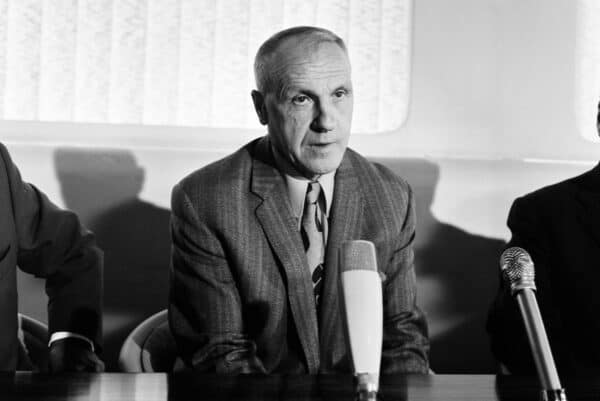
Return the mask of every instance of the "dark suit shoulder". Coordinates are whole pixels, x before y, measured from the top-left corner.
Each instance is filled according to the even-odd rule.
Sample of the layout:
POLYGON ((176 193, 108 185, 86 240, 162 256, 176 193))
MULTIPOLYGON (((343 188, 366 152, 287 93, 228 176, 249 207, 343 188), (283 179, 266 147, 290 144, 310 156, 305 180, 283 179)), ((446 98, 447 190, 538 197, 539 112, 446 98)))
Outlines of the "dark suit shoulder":
POLYGON ((363 156, 351 149, 347 149, 348 155, 351 159, 360 181, 363 188, 371 188, 371 190, 378 190, 379 194, 388 194, 392 202, 399 201, 403 204, 407 204, 409 202, 412 190, 408 182, 387 167, 379 163, 369 161, 363 156))
POLYGON ((530 229, 550 223, 552 219, 546 219, 546 217, 556 215, 556 210, 561 208, 561 204, 564 204, 565 194, 565 182, 559 183, 544 187, 519 197, 514 200, 510 208, 507 220, 507 224, 513 233, 513 237, 525 227, 530 229))
POLYGON ((9 193, 12 199, 15 195, 15 191, 22 190, 25 184, 28 190, 31 186, 21 181, 20 173, 17 167, 13 162, 10 154, 6 146, 0 142, 0 189, 5 194, 9 193))
POLYGON ((365 174, 370 178, 374 178, 383 183, 388 184, 397 185, 404 190, 409 190, 409 185, 403 178, 399 176, 390 169, 382 164, 376 162, 372 162, 352 149, 348 148, 347 150, 349 157, 353 160, 355 168, 359 168, 361 172, 365 174))
POLYGON ((250 205, 248 199, 251 195, 250 189, 252 168, 254 160, 252 154, 256 141, 253 141, 231 154, 219 160, 202 167, 184 178, 173 188, 171 199, 171 207, 174 215, 187 216, 214 228, 223 226, 225 220, 232 221, 237 218, 233 215, 239 212, 242 205, 250 205))
POLYGON ((374 222, 378 226, 377 230, 381 231, 385 226, 387 231, 396 233, 403 230, 408 224, 410 232, 414 227, 414 209, 412 189, 408 183, 388 168, 378 163, 374 163, 348 148, 348 156, 352 162, 354 171, 357 176, 366 207, 367 219, 374 222))
POLYGON ((543 187, 521 196, 519 198, 529 202, 533 202, 535 203, 551 199, 556 199, 556 197, 564 196, 565 193, 571 192, 574 182, 574 177, 566 180, 553 184, 543 187))
POLYGON ((230 190, 238 186, 242 182, 247 181, 252 164, 251 149, 253 145, 254 141, 231 154, 221 159, 211 163, 191 173, 185 177, 178 183, 176 187, 185 192, 189 197, 193 198, 200 192, 217 192, 230 190))
POLYGON ((3 174, 6 175, 8 170, 12 164, 12 163, 8 150, 4 144, 0 142, 0 170, 4 172, 3 174))
POLYGON ((536 190, 519 197, 514 201, 512 209, 526 210, 531 213, 542 215, 550 213, 554 215, 565 208, 570 208, 575 194, 581 190, 600 192, 600 164, 593 169, 577 176, 569 178, 553 184, 545 186, 536 190))
POLYGON ((579 189, 589 190, 595 192, 600 192, 600 163, 592 169, 581 174, 541 188, 536 190, 521 197, 522 198, 532 202, 542 201, 564 197, 566 195, 568 196, 579 189))
MULTIPOLYGON (((515 199, 510 209, 507 220, 507 224, 513 234, 508 246, 521 246, 538 255, 534 258, 540 260, 540 256, 548 251, 540 249, 548 249, 554 246, 556 242, 564 242, 567 232, 566 227, 572 227, 578 220, 577 215, 582 208, 577 207, 581 202, 586 191, 589 186, 598 185, 598 175, 600 171, 598 166, 593 169, 582 174, 538 189, 515 199)), ((600 187, 595 189, 600 192, 600 187)))

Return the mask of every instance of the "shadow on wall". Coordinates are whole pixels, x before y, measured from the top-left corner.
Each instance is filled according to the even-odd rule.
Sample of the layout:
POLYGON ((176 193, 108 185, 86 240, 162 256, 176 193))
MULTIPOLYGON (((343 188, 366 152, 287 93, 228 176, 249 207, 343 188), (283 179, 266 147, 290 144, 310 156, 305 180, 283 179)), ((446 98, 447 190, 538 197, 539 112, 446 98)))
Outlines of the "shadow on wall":
POLYGON ((119 348, 126 337, 135 326, 148 316, 167 307, 168 287, 168 269, 170 258, 169 211, 143 201, 138 198, 144 182, 144 170, 138 165, 131 152, 116 150, 88 150, 65 148, 56 150, 54 157, 56 169, 66 207, 78 213, 83 223, 96 234, 98 244, 104 251, 105 258, 104 279, 104 358, 107 364, 107 370, 116 370, 119 348))
POLYGON ((431 367, 437 373, 495 373, 495 362, 491 353, 485 326, 487 312, 498 286, 498 259, 505 244, 503 240, 473 235, 459 228, 439 221, 432 213, 431 209, 439 177, 439 167, 433 163, 420 159, 373 159, 387 166, 410 183, 416 197, 417 229, 415 246, 419 304, 426 314, 429 322, 431 343, 431 367))

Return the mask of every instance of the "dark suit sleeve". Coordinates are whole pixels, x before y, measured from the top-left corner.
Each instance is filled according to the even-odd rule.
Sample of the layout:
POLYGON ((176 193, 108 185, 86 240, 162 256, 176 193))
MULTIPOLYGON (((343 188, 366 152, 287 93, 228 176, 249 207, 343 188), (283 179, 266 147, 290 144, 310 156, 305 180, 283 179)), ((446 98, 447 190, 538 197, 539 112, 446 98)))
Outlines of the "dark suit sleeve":
MULTIPOLYGON (((216 234, 199 218, 194 206, 180 185, 173 189, 171 225, 172 245, 172 256, 169 313, 170 326, 183 359, 196 370, 228 374, 241 373, 264 373, 265 369, 256 354, 256 345, 244 333, 242 317, 242 304, 235 282, 222 246, 216 234)), ((217 209, 211 213, 220 213, 217 209)))
MULTIPOLYGON (((555 336, 559 334, 560 318, 558 309, 554 307, 552 300, 552 288, 549 277, 549 270, 551 254, 551 248, 548 237, 548 228, 542 212, 544 206, 530 197, 524 197, 516 199, 509 212, 508 223, 512 236, 507 247, 520 247, 524 249, 530 254, 535 266, 536 297, 541 311, 544 323, 551 345, 555 336)), ((497 360, 506 366, 511 373, 518 374, 534 375, 536 371, 522 318, 515 298, 511 295, 509 286, 505 284, 501 276, 499 289, 490 311, 487 324, 487 329, 490 336, 492 351, 497 360)), ((556 347, 552 347, 555 360, 559 362, 557 356, 561 353, 556 347)))
POLYGON ((12 162, 5 148, 0 146, 0 151, 8 173, 12 207, 14 215, 18 244, 17 265, 24 271, 46 279, 46 291, 49 298, 48 307, 49 332, 67 331, 83 335, 99 345, 101 344, 101 296, 102 252, 95 246, 93 235, 82 226, 74 213, 60 209, 48 200, 46 196, 32 185, 23 182, 17 168, 12 162))
POLYGON ((429 373, 428 354, 429 346, 427 325, 424 315, 416 305, 416 280, 414 262, 413 244, 415 236, 415 223, 414 198, 411 190, 408 186, 408 206, 401 233, 397 239, 395 251, 385 271, 386 278, 383 289, 384 305, 384 334, 382 356, 382 373, 429 373))

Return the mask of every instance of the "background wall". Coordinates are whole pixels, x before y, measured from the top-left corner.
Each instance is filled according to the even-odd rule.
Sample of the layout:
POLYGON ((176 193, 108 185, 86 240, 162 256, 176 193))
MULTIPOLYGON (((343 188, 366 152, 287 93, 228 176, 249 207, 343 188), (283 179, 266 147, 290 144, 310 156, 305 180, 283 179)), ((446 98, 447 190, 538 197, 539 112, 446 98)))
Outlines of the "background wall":
MULTIPOLYGON (((499 254, 509 234, 504 223, 511 203, 516 196, 587 170, 600 159, 600 146, 582 138, 575 117, 575 52, 577 25, 577 2, 565 0, 415 0, 414 11, 411 102, 408 120, 400 129, 375 135, 353 135, 350 146, 373 159, 388 165, 412 184, 418 201, 417 262, 420 304, 429 318, 432 342, 432 368, 438 372, 491 372, 494 368, 484 328, 486 311, 497 287, 499 254)), ((170 188, 184 175, 227 154, 263 132, 250 130, 18 122, 4 121, 0 123, 0 139, 7 144, 25 179, 35 183, 60 205, 75 210, 95 233, 106 253, 105 288, 105 319, 106 357, 110 368, 114 368, 119 345, 127 334, 141 319, 167 306, 169 245, 168 234, 170 188)), ((43 283, 22 274, 19 278, 21 311, 45 321, 43 283)))

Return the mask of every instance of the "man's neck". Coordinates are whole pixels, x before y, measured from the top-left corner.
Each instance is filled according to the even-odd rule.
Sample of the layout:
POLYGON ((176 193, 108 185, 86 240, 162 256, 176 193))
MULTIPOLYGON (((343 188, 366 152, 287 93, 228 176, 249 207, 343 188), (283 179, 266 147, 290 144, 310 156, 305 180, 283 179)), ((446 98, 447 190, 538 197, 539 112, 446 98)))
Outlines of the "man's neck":
POLYGON ((282 174, 287 175, 294 178, 302 180, 303 179, 311 181, 317 181, 321 175, 314 175, 309 177, 305 175, 300 173, 292 164, 289 160, 282 155, 272 141, 270 141, 271 150, 273 154, 276 165, 278 169, 282 174))

